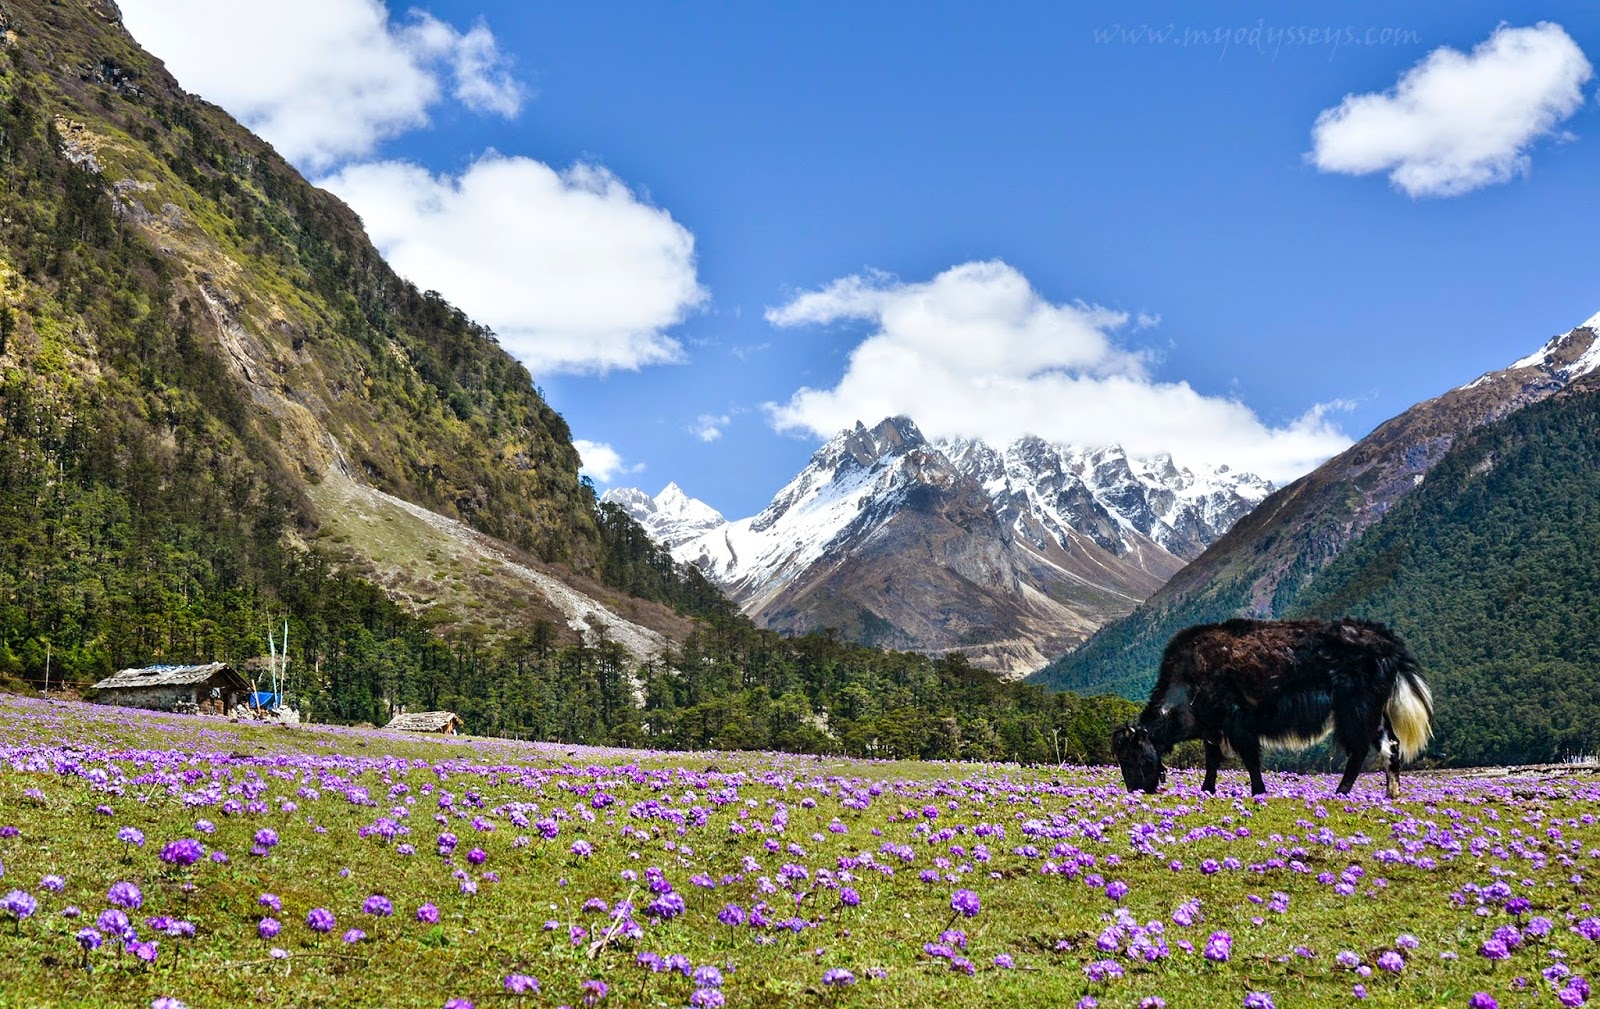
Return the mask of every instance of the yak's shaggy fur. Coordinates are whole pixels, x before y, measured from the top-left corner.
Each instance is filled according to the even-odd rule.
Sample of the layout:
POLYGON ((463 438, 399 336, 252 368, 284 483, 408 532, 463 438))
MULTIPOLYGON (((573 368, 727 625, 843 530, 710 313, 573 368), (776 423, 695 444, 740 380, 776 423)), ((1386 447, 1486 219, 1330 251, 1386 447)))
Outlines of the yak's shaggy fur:
POLYGON ((1387 794, 1397 798, 1399 763, 1419 755, 1432 735, 1432 698, 1417 663, 1403 643, 1382 624, 1347 618, 1334 621, 1310 620, 1267 621, 1243 619, 1187 628, 1174 636, 1165 650, 1157 683, 1138 721, 1115 730, 1111 742, 1129 789, 1155 792, 1164 776, 1161 759, 1176 743, 1198 738, 1205 742, 1206 765, 1205 790, 1213 790, 1224 750, 1237 754, 1249 773, 1253 795, 1266 791, 1260 768, 1262 746, 1302 750, 1332 734, 1349 759, 1337 792, 1350 792, 1368 752, 1376 746, 1385 759, 1387 794))

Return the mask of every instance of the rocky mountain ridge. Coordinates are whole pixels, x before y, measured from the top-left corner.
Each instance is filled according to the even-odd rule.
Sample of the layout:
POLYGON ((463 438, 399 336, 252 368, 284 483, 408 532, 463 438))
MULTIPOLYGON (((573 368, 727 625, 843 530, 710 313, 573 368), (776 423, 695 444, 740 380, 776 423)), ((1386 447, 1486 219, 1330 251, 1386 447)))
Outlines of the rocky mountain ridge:
POLYGON ((729 522, 673 485, 654 498, 632 488, 606 492, 683 562, 694 564, 760 624, 797 632, 833 627, 852 640, 922 651, 965 650, 974 663, 1010 677, 1029 672, 1112 617, 1128 611, 1271 490, 1255 476, 1223 470, 1198 475, 1167 458, 1131 459, 1119 448, 1077 449, 1025 437, 1000 450, 973 439, 929 441, 909 418, 898 417, 840 432, 756 516, 729 522))

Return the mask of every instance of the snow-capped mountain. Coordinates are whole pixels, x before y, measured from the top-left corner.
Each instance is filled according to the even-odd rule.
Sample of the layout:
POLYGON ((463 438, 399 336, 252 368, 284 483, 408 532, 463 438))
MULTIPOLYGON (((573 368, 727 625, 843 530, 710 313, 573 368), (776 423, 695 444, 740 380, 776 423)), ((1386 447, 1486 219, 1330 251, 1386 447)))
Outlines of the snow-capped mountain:
POLYGON ((927 441, 911 420, 897 416, 868 429, 860 423, 829 441, 759 515, 710 525, 711 509, 671 486, 654 499, 634 489, 607 492, 680 560, 697 566, 760 624, 797 632, 836 626, 844 636, 890 647, 928 651, 963 650, 977 664, 1011 676, 1031 671, 1114 617, 1124 615, 1271 491, 1270 485, 1253 475, 1222 470, 1197 475, 1168 458, 1132 459, 1116 447, 1083 451, 1026 437, 1001 450, 975 440, 927 441), (689 513, 708 524, 695 536, 689 513))
POLYGON ((624 488, 609 490, 602 495, 603 502, 616 504, 640 524, 653 539, 670 549, 726 524, 726 519, 710 505, 688 496, 674 481, 653 498, 637 488, 624 488))

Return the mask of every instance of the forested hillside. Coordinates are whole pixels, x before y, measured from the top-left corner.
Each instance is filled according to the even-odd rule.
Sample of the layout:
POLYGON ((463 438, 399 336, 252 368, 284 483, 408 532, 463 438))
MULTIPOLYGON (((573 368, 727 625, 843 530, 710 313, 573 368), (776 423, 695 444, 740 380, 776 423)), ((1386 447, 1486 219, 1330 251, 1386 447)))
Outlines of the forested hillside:
MULTIPOLYGON (((937 661, 841 645, 826 636, 787 640, 753 629, 697 571, 680 568, 619 509, 598 504, 579 467, 566 425, 489 333, 431 292, 419 291, 390 272, 344 204, 316 189, 222 111, 186 93, 122 31, 113 5, 5 1, 0 7, 0 625, 0 677, 14 687, 89 683, 123 666, 222 659, 244 664, 264 653, 266 628, 288 621, 292 699, 316 720, 382 722, 396 708, 456 708, 472 730, 569 741, 683 747, 771 747, 898 756, 982 756, 1040 760, 1095 756, 1122 702, 1053 698, 1036 689, 1004 687, 955 658, 937 661), (328 539, 316 489, 330 478, 359 483, 469 523, 548 572, 607 587, 617 600, 653 600, 701 622, 644 665, 596 629, 586 637, 538 613, 448 614, 399 605, 383 587, 360 576, 362 543, 328 539)), ((467 595, 480 572, 463 574, 467 595)))
POLYGON ((1437 701, 1439 735, 1432 754, 1451 763, 1540 762, 1600 751, 1600 568, 1600 392, 1593 385, 1530 407, 1464 441, 1431 472, 1426 482, 1315 579, 1298 601, 1296 612, 1325 615, 1356 613, 1387 621, 1406 638, 1427 670, 1437 701))
MULTIPOLYGON (((39 681, 48 660, 57 681, 89 681, 127 664, 256 656, 268 621, 297 593, 320 523, 311 491, 332 472, 460 519, 561 570, 691 611, 722 606, 716 592, 599 509, 578 468, 568 428, 489 333, 439 297, 400 280, 377 255, 349 208, 311 185, 222 111, 186 93, 120 28, 113 5, 8 2, 0 13, 0 381, 0 672, 39 681)), ((304 595, 301 616, 314 621, 318 598, 304 595)))

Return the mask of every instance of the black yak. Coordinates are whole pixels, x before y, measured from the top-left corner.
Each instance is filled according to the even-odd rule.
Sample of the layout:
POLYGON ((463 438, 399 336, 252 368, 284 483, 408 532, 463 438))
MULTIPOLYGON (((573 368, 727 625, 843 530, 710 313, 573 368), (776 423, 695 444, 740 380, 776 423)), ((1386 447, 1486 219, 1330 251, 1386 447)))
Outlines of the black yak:
POLYGON ((1156 685, 1138 721, 1114 730, 1111 745, 1129 790, 1156 791, 1164 776, 1162 756, 1178 743, 1197 738, 1205 742, 1206 771, 1203 788, 1213 792, 1224 749, 1237 754, 1250 776, 1252 795, 1266 791, 1260 768, 1262 746, 1299 750, 1332 735, 1349 757, 1337 793, 1349 793, 1370 750, 1376 746, 1385 762, 1387 795, 1397 799, 1400 763, 1421 753, 1432 734, 1432 697, 1418 665, 1404 644, 1383 625, 1346 617, 1332 622, 1312 619, 1271 621, 1244 619, 1190 627, 1174 635, 1164 653, 1156 685))

